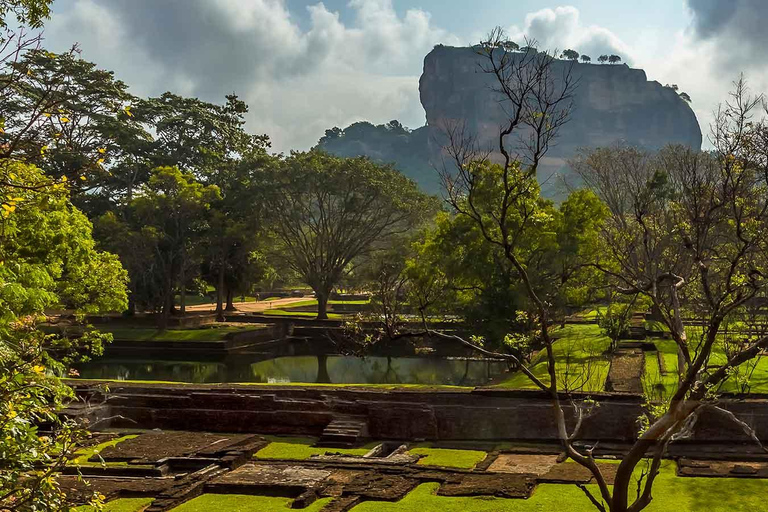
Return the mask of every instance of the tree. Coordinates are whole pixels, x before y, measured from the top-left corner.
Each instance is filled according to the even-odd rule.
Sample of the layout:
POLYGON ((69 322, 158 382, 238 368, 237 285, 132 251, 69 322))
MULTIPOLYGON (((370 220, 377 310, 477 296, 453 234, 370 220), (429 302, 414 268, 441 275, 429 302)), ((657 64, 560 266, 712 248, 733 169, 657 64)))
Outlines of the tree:
POLYGON ((622 60, 620 56, 613 54, 608 57, 609 64, 615 64, 621 62, 622 60))
POLYGON ((745 84, 740 79, 729 102, 719 109, 713 129, 714 152, 699 152, 686 147, 669 147, 654 155, 629 148, 601 149, 589 153, 573 163, 580 174, 606 203, 611 211, 602 236, 611 255, 612 265, 597 264, 611 278, 618 292, 644 297, 653 304, 678 347, 678 386, 669 398, 646 413, 640 435, 618 467, 612 494, 601 489, 604 505, 592 500, 600 508, 613 512, 640 511, 651 503, 653 483, 668 444, 689 432, 697 417, 705 410, 717 410, 750 432, 748 425, 717 405, 718 388, 740 367, 768 347, 768 337, 761 332, 730 347, 727 358, 713 365, 716 349, 724 340, 726 322, 767 289, 764 277, 768 269, 764 242, 768 233, 768 202, 766 198, 766 152, 760 132, 765 130, 765 121, 752 121, 753 112, 763 99, 748 96, 745 84), (650 462, 643 478, 635 486, 631 481, 638 465, 650 453, 650 462), (686 324, 690 316, 703 324, 694 331, 686 324), (630 488, 637 494, 630 500, 630 488))
MULTIPOLYGON (((0 186, 2 202, 0 254, 0 393, 0 506, 4 510, 66 510, 73 504, 57 485, 55 477, 75 451, 75 445, 87 435, 81 423, 59 416, 67 403, 75 399, 73 391, 59 380, 59 375, 66 375, 70 363, 101 353, 103 343, 112 337, 87 329, 81 338, 72 338, 45 334, 35 326, 47 308, 70 308, 81 320, 86 313, 104 313, 124 308, 126 300, 125 286, 126 276, 116 256, 96 250, 87 218, 70 204, 65 183, 53 184, 34 166, 17 162, 7 162, 8 171, 13 177, 13 184, 0 186), (47 432, 42 431, 40 424, 45 423, 47 432)), ((99 502, 95 494, 92 502, 99 502)))
POLYGON ((7 17, 11 15, 16 18, 19 25, 25 25, 34 28, 40 28, 45 20, 50 17, 50 5, 53 0, 0 0, 0 29, 7 29, 7 17))
POLYGON ((130 205, 130 213, 136 229, 140 230, 152 248, 159 275, 162 279, 160 296, 162 301, 160 308, 159 327, 165 330, 170 315, 177 285, 181 296, 181 314, 185 313, 185 293, 189 278, 189 270, 199 262, 201 243, 208 228, 208 211, 212 202, 220 198, 219 188, 213 185, 206 186, 195 180, 193 175, 183 172, 176 167, 162 167, 154 170, 149 182, 141 189, 130 205))
POLYGON ((581 55, 581 61, 584 63, 590 63, 591 61, 591 57, 587 55, 581 55))
POLYGON ((561 57, 562 58, 573 61, 578 61, 579 57, 579 53, 571 49, 567 49, 562 52, 561 57))
POLYGON ((602 64, 603 64, 609 61, 609 56, 607 55, 601 55, 600 57, 599 55, 598 62, 599 62, 602 64))
MULTIPOLYGON (((46 334, 36 327, 46 308, 71 308, 79 324, 87 313, 100 313, 122 308, 125 303, 125 274, 116 257, 95 249, 90 222, 69 201, 69 181, 48 178, 38 169, 7 153, 7 107, 15 107, 6 101, 25 79, 14 67, 28 51, 39 51, 40 35, 28 36, 24 29, 15 31, 8 28, 7 17, 12 15, 22 25, 38 29, 50 13, 48 0, 0 0, 0 115, 0 216, 0 468, 0 510, 66 510, 74 504, 62 491, 54 478, 73 454, 76 444, 88 434, 82 423, 61 416, 64 406, 75 398, 71 389, 59 380, 72 361, 85 359, 101 352, 102 344, 111 338, 86 328, 79 339, 46 334), (39 430, 43 423, 48 432, 39 430)), ((90 499, 91 504, 98 506, 102 500, 95 492, 90 499)), ((47 98, 41 97, 38 106, 45 107, 47 98)), ((34 124, 34 115, 26 120, 34 124)))
POLYGON ((293 153, 272 170, 265 186, 271 191, 266 200, 273 221, 276 235, 282 243, 293 268, 316 293, 318 302, 318 319, 327 318, 327 301, 332 290, 356 258, 385 246, 391 237, 411 230, 437 210, 434 198, 422 194, 414 183, 395 170, 374 163, 364 157, 342 159, 317 150, 304 153, 293 153))
POLYGON ((130 106, 137 100, 127 92, 127 86, 122 82, 114 79, 113 73, 99 69, 95 65, 80 58, 76 49, 59 54, 33 48, 9 63, 0 78, 0 87, 4 93, 0 100, 0 112, 3 112, 4 130, 0 137, 3 142, 0 159, 20 158, 37 165, 53 178, 67 177, 74 192, 94 189, 99 192, 97 197, 125 191, 115 188, 121 181, 107 170, 137 151, 140 145, 151 137, 130 113, 130 106))
POLYGON ((478 224, 487 242, 501 248, 537 313, 548 379, 537 378, 515 355, 497 355, 512 358, 531 381, 549 395, 564 456, 590 470, 599 494, 579 486, 598 511, 624 512, 644 510, 652 500, 652 489, 667 445, 690 429, 700 411, 718 407, 714 399, 717 387, 740 365, 768 346, 768 336, 751 340, 718 368, 708 364, 723 321, 763 290, 766 265, 764 242, 768 237, 768 202, 765 195, 768 159, 759 125, 750 119, 750 113, 761 100, 747 97, 741 84, 731 101, 720 111, 714 133, 716 153, 699 153, 686 148, 666 150, 654 160, 635 150, 599 159, 605 166, 587 164, 582 176, 606 204, 610 213, 601 231, 609 256, 580 261, 604 272, 622 293, 646 296, 660 311, 680 350, 680 382, 667 407, 654 407, 647 411, 639 437, 621 462, 611 489, 592 455, 592 449, 574 446, 584 420, 593 410, 587 402, 579 403, 562 388, 571 400, 576 420, 570 425, 562 405, 551 338, 552 305, 546 299, 547 290, 536 268, 526 264, 524 240, 531 229, 546 219, 538 195, 535 173, 539 161, 569 116, 574 84, 569 74, 550 72, 551 59, 511 60, 498 50, 506 36, 497 28, 483 45, 484 70, 491 75, 508 119, 500 128, 499 147, 501 163, 488 162, 488 155, 462 127, 447 129, 447 152, 455 163, 456 173, 444 173, 449 202, 456 212, 478 224), (698 343, 689 345, 683 319, 682 308, 705 321, 698 343), (649 464, 638 479, 637 467, 650 454, 649 464), (521 132, 516 144, 507 142, 521 132))
POLYGON ((690 96, 685 92, 680 92, 679 95, 680 98, 689 103, 691 103, 692 100, 690 96))

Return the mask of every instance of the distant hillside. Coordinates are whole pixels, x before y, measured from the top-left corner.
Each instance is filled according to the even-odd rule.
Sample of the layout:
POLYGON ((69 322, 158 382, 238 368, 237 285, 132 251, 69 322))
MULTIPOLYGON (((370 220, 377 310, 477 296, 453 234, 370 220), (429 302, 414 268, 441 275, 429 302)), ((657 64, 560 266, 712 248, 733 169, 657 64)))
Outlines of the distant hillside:
POLYGON ((343 129, 337 127, 328 130, 318 143, 318 147, 338 156, 367 156, 376 161, 383 163, 389 163, 413 180, 426 192, 438 195, 440 191, 440 181, 437 171, 430 165, 430 156, 429 131, 426 126, 412 131, 395 120, 383 125, 374 125, 365 121, 355 123, 343 129))
MULTIPOLYGON (((426 113, 427 126, 411 131, 396 121, 377 126, 367 122, 355 123, 344 129, 336 128, 328 130, 318 145, 332 153, 343 156, 366 155, 378 161, 390 163, 418 183, 427 192, 440 194, 440 181, 436 169, 441 160, 442 127, 461 121, 476 135, 482 144, 494 144, 504 117, 496 94, 490 90, 491 77, 479 71, 480 57, 470 48, 457 48, 438 45, 425 57, 423 74, 420 79, 420 98, 426 113)), ((673 88, 648 80, 644 71, 623 65, 600 65, 579 63, 574 65, 573 72, 579 83, 574 100, 574 109, 571 119, 561 130, 555 145, 551 147, 539 170, 543 195, 562 199, 566 184, 575 182, 566 162, 580 149, 606 146, 620 141, 649 149, 657 149, 668 144, 682 144, 699 149, 702 142, 701 131, 694 112, 673 88)), ((569 66, 570 62, 557 60, 555 66, 569 66)))

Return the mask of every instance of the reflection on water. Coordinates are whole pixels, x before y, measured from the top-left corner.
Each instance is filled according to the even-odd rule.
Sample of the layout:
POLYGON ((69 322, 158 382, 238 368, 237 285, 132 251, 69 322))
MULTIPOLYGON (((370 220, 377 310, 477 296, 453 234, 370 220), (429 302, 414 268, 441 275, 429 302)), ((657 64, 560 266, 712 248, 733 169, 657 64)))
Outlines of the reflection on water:
POLYGON ((246 356, 239 356, 225 363, 215 362, 188 362, 153 360, 149 361, 102 359, 83 364, 78 369, 82 378, 96 378, 126 380, 153 380, 200 383, 235 382, 283 383, 290 382, 323 383, 412 384, 483 385, 506 370, 505 362, 431 357, 427 358, 411 357, 373 357, 361 358, 349 356, 302 356, 284 357, 254 362, 246 356))

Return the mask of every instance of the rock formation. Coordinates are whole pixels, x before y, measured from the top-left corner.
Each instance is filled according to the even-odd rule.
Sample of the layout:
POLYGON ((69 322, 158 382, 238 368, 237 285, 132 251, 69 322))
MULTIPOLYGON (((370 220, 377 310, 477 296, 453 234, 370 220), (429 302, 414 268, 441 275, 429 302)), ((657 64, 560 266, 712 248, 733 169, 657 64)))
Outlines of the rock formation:
MULTIPOLYGON (((623 65, 605 65, 574 63, 572 72, 578 80, 571 119, 561 130, 555 145, 550 150, 539 172, 539 178, 543 183, 542 191, 545 195, 557 196, 563 181, 570 174, 566 162, 581 148, 593 148, 622 142, 650 149, 657 149, 668 144, 681 144, 700 149, 702 140, 699 124, 688 103, 679 97, 676 91, 655 81, 648 81, 644 71, 623 65)), ((494 77, 481 70, 483 59, 470 48, 460 48, 437 46, 426 57, 420 83, 421 102, 426 112, 431 141, 439 140, 441 128, 452 122, 463 120, 480 141, 490 145, 498 138, 499 128, 505 118, 499 103, 499 95, 490 89, 494 77)), ((563 68, 573 65, 569 61, 556 60, 554 65, 563 68)), ((439 148, 432 147, 431 155, 439 154, 439 148)), ((562 71, 555 68, 555 74, 562 71)))
MULTIPOLYGON (((481 71, 481 58, 472 49, 437 45, 425 58, 420 84, 421 102, 426 112, 427 126, 411 131, 394 121, 380 127, 364 122, 354 124, 343 130, 336 128, 327 131, 318 146, 341 156, 367 155, 376 160, 393 164, 430 193, 440 194, 440 182, 436 168, 441 167, 441 136, 444 125, 461 120, 483 143, 493 144, 504 119, 497 94, 489 89, 493 77, 481 71)), ((591 148, 609 145, 619 142, 654 149, 670 144, 683 144, 699 150, 702 140, 701 130, 692 108, 674 90, 655 81, 648 81, 644 71, 623 65, 606 65, 575 63, 572 71, 579 81, 574 100, 574 110, 570 121, 561 129, 558 139, 542 163, 539 174, 543 195, 562 199, 566 183, 575 184, 566 162, 582 148, 591 148)), ((570 62, 557 60, 555 66, 571 66, 570 62)))

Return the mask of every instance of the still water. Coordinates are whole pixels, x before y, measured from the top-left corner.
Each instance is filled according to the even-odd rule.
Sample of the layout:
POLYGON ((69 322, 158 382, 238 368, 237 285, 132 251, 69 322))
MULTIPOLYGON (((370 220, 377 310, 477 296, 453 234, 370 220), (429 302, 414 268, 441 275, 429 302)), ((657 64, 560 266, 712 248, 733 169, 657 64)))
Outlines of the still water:
POLYGON ((376 384, 422 384, 475 386, 485 384, 507 370, 506 364, 502 361, 428 357, 371 357, 361 358, 350 356, 292 356, 251 362, 245 355, 226 362, 193 362, 152 360, 101 359, 78 366, 80 378, 130 380, 150 380, 201 383, 235 382, 282 383, 297 382, 301 383, 376 384))

